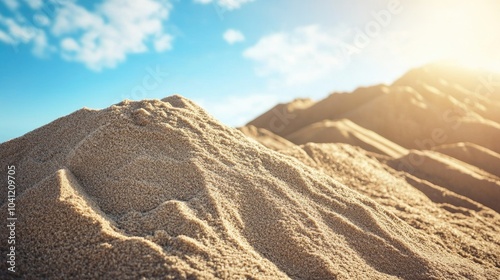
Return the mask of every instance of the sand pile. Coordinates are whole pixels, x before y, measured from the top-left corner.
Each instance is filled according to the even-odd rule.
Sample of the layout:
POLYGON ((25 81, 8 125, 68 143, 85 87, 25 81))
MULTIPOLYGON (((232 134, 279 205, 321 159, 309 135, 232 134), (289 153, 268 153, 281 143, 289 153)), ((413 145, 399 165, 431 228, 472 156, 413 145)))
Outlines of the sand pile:
POLYGON ((353 109, 358 107, 362 104, 383 94, 387 93, 387 86, 379 86, 366 88, 362 87, 349 94, 341 93, 334 93, 318 103, 308 99, 296 99, 289 103, 279 104, 247 124, 262 128, 265 128, 274 133, 281 136, 285 136, 298 130, 308 125, 328 119, 335 119, 339 118, 345 113, 353 109))
MULTIPOLYGON (((500 113, 500 91, 498 85, 500 78, 498 74, 474 71, 437 64, 432 64, 410 71, 391 85, 380 85, 360 88, 351 93, 335 93, 316 103, 292 111, 294 118, 282 129, 276 132, 271 125, 258 118, 250 123, 262 129, 266 129, 296 144, 317 143, 343 143, 362 148, 383 163, 387 163, 386 168, 394 168, 407 174, 412 182, 423 181, 417 186, 435 186, 446 189, 456 195, 464 196, 493 209, 500 211, 500 113)), ((295 148, 285 153, 309 162, 312 162, 295 148)), ((270 111, 265 114, 269 120, 274 112, 270 111)))
POLYGON ((297 129, 301 124, 304 118, 300 117, 302 111, 312 106, 315 102, 310 99, 296 99, 288 103, 283 104, 279 104, 275 106, 268 111, 258 117, 250 123, 249 122, 248 126, 255 126, 261 128, 265 128, 270 131, 278 135, 284 136, 293 128, 297 129))
POLYGON ((312 124, 328 120, 347 119, 366 129, 370 130, 405 148, 412 149, 431 149, 439 145, 467 142, 486 148, 500 154, 500 118, 500 91, 498 85, 500 77, 491 73, 476 72, 450 68, 436 64, 413 70, 390 86, 380 85, 358 89, 351 93, 335 93, 317 103, 293 111, 289 121, 281 122, 281 126, 272 125, 275 119, 282 116, 271 110, 264 114, 265 118, 257 118, 248 124, 266 129, 289 140, 293 133, 312 124))
POLYGON ((363 148, 364 150, 389 156, 395 158, 399 157, 407 153, 408 151, 402 147, 371 131, 359 126, 352 122, 346 119, 342 119, 334 121, 327 120, 309 125, 287 136, 289 140, 296 144, 305 144, 310 142, 317 143, 344 143, 363 148))
POLYGON ((498 275, 500 268, 500 215, 492 210, 466 197, 459 195, 444 188, 404 172, 396 171, 375 158, 364 150, 347 144, 320 144, 311 143, 297 147, 304 153, 299 153, 296 149, 280 150, 282 154, 294 156, 304 163, 329 175, 346 185, 373 199, 384 208, 416 229, 427 234, 430 240, 445 250, 482 265, 486 271, 496 271, 491 275, 498 275))
POLYGON ((500 154, 494 152, 483 147, 469 143, 458 143, 456 144, 444 145, 432 148, 433 150, 438 152, 452 157, 469 164, 480 168, 500 178, 500 154))
MULTIPOLYGON (((332 177, 293 158, 268 149, 245 136, 239 131, 220 124, 191 102, 177 95, 161 100, 123 102, 102 111, 81 110, 19 138, 0 145, 1 165, 15 164, 18 171, 17 207, 18 211, 17 231, 18 273, 23 278, 105 279, 148 278, 197 279, 216 278, 332 279, 336 278, 379 279, 395 278, 418 279, 438 278, 443 279, 494 279, 500 277, 497 255, 484 257, 483 232, 478 236, 477 247, 476 260, 438 242, 434 235, 411 226, 382 205, 339 182, 342 177, 332 177)), ((371 174, 378 174, 382 186, 387 175, 374 168, 371 174)), ((6 213, 6 195, 1 193, 1 212, 6 213)), ((354 167, 341 162, 331 164, 348 170, 354 167)), ((1 254, 1 270, 5 271, 5 254, 1 254)), ((498 234, 489 237, 498 247, 498 234)), ((477 215, 476 219, 489 223, 486 217, 477 215)), ((5 237, 8 231, 1 226, 0 234, 5 237)), ((464 230, 452 233, 462 238, 464 230)), ((364 159, 356 164, 359 170, 364 164, 364 159)), ((1 250, 5 252, 6 242, 1 242, 1 250)), ((302 149, 294 145, 292 154, 302 149)))
POLYGON ((251 138, 256 140, 260 143, 269 148, 275 150, 281 150, 290 148, 295 146, 293 143, 279 136, 272 133, 268 130, 249 125, 250 126, 245 126, 238 128, 241 132, 248 136, 251 136, 251 138))
POLYGON ((420 151, 412 150, 410 153, 398 159, 389 161, 389 165, 398 170, 402 170, 461 195, 468 197, 478 202, 495 210, 500 213, 500 179, 480 169, 473 166, 436 152, 428 151, 420 151))

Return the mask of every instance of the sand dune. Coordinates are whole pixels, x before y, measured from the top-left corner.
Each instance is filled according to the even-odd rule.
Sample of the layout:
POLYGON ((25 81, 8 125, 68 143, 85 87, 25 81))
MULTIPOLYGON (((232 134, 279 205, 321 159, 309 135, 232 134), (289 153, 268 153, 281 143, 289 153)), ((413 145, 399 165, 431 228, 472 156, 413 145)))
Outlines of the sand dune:
POLYGON ((500 79, 500 74, 498 73, 469 69, 441 63, 435 63, 411 70, 392 84, 395 86, 408 86, 416 88, 425 87, 433 87, 442 92, 447 94, 449 98, 457 102, 467 104, 467 109, 479 114, 488 119, 500 122, 500 113, 497 109, 500 104, 500 96, 498 93, 498 82, 500 79))
MULTIPOLYGON (((273 130, 269 123, 251 121, 254 126, 264 128, 301 146, 277 150, 329 175, 357 191, 368 196, 413 227, 427 233, 446 249, 468 259, 497 271, 500 266, 500 246, 498 233, 500 205, 499 153, 500 149, 500 93, 497 82, 500 78, 498 74, 455 68, 438 64, 433 64, 412 70, 392 84, 361 88, 351 93, 336 93, 305 108, 294 111, 294 119, 280 130, 273 130)), ((265 136, 257 141, 274 141, 274 136, 265 136)))
POLYGON ((420 151, 412 150, 410 153, 399 159, 390 161, 389 165, 398 170, 402 170, 415 175, 428 181, 470 198, 499 212, 500 212, 500 181, 497 177, 485 172, 480 169, 439 153, 428 151, 420 151))
MULTIPOLYGON (((18 231, 19 273, 24 278, 145 278, 204 279, 217 278, 332 279, 336 278, 375 279, 401 278, 410 279, 494 279, 499 277, 498 235, 490 235, 499 225, 489 220, 498 219, 497 213, 473 214, 469 229, 456 226, 456 233, 439 226, 436 233, 419 230, 397 217, 393 211, 354 189, 364 188, 364 182, 374 176, 380 188, 396 186, 389 181, 390 175, 367 158, 353 157, 348 165, 345 161, 323 162, 324 167, 339 168, 351 174, 326 173, 306 165, 298 160, 271 150, 249 139, 239 131, 220 124, 193 103, 178 95, 161 100, 124 102, 100 111, 81 110, 19 138, 0 145, 1 165, 16 164, 19 173, 18 206, 19 212, 18 231), (481 229, 474 240, 463 239, 463 247, 452 249, 436 237, 442 230, 444 235, 455 233, 455 242, 476 229, 481 229), (486 235, 494 245, 487 255, 486 235), (357 169, 366 175, 354 176, 357 169)), ((411 203, 426 205, 429 201, 422 195, 416 195, 411 203)), ((0 211, 6 212, 6 196, 2 193, 0 211)), ((397 208, 411 216, 419 216, 410 209, 397 208)), ((5 255, 1 254, 1 269, 5 270, 5 255)), ((0 232, 4 237, 7 229, 1 226, 0 232)), ((416 192, 408 190, 409 199, 416 192)), ((435 221, 431 217, 423 223, 435 221)), ((319 163, 317 155, 311 157, 319 163)))
MULTIPOLYGON (((476 97, 479 76, 493 79, 489 74, 430 65, 409 72, 393 84, 360 88, 351 93, 336 93, 318 102, 303 98, 279 105, 238 130, 221 124, 192 102, 179 96, 136 102, 125 101, 104 110, 82 109, 25 135, 0 145, 0 162, 3 166, 15 164, 17 172, 16 207, 18 214, 16 243, 18 274, 21 278, 78 279, 367 279, 500 279, 500 155, 500 94, 482 94, 476 97)), ((5 192, 0 195, 0 211, 7 213, 8 202, 5 192)), ((2 253, 0 278, 6 278, 6 256, 2 253)), ((7 227, 0 227, 0 235, 7 236, 7 227)), ((7 250, 5 242, 0 242, 2 252, 7 250)))
POLYGON ((256 140, 260 143, 269 148, 275 150, 281 150, 289 148, 294 146, 293 143, 265 129, 260 128, 250 125, 238 128, 241 132, 250 137, 256 140))
POLYGON ((321 121, 329 119, 337 119, 343 114, 387 92, 387 87, 380 85, 380 86, 365 88, 360 88, 349 94, 341 93, 334 93, 323 100, 315 103, 311 100, 303 101, 305 99, 297 99, 289 103, 277 105, 277 106, 248 123, 248 125, 253 125, 257 127, 264 128, 280 136, 285 136, 294 132, 308 125, 321 121), (289 118, 283 118, 284 115, 289 118))
POLYGON ((304 110, 308 108, 314 104, 314 101, 310 99, 296 99, 291 102, 283 104, 279 104, 275 106, 271 109, 258 117, 248 124, 248 126, 255 126, 260 128, 264 128, 278 135, 282 136, 288 133, 291 127, 296 127, 298 122, 302 121, 303 118, 299 117, 302 110, 304 110))
POLYGON ((368 151, 385 155, 396 158, 406 154, 408 151, 402 147, 371 131, 363 128, 346 119, 340 119, 342 120, 331 121, 327 120, 307 126, 285 137, 296 144, 305 144, 310 142, 317 143, 344 143, 360 147, 368 151))
POLYGON ((459 143, 453 144, 435 147, 432 149, 442 154, 445 154, 482 169, 500 178, 500 154, 494 152, 485 148, 474 144, 468 143, 459 143))
MULTIPOLYGON (((266 129, 285 138, 311 124, 328 120, 347 119, 366 129, 370 130, 405 148, 412 149, 431 149, 437 146, 462 142, 469 142, 486 148, 500 154, 500 132, 500 92, 497 85, 499 79, 494 74, 461 70, 448 71, 447 67, 433 64, 411 71, 389 86, 380 85, 358 89, 351 93, 340 93, 334 94, 306 108, 294 111, 294 119, 276 130, 269 122, 263 121, 259 118, 249 124, 266 129)), ((264 115, 270 116, 274 113, 270 111, 264 115)))
POLYGON ((407 173, 396 171, 375 159, 367 155, 365 151, 359 148, 344 144, 320 144, 310 143, 299 147, 305 153, 298 153, 296 149, 280 150, 284 155, 292 155, 304 163, 329 175, 355 190, 370 197, 387 210, 406 222, 413 227, 428 234, 430 238, 434 238, 434 242, 455 253, 466 258, 489 267, 493 270, 500 265, 500 239, 497 233, 500 227, 500 218, 499 214, 470 199, 407 173))
MULTIPOLYGON (((260 128, 265 128, 297 144, 316 143, 345 143, 362 148, 366 151, 381 154, 377 158, 382 162, 389 162, 391 166, 409 165, 410 158, 421 158, 429 164, 421 164, 416 168, 396 168, 405 171, 416 180, 422 180, 429 184, 448 189, 498 210, 500 198, 498 191, 499 180, 500 126, 500 93, 497 82, 500 78, 498 74, 470 70, 439 64, 431 64, 410 71, 391 85, 379 85, 361 88, 351 93, 337 93, 295 112, 295 119, 281 131, 272 131, 270 125, 262 122, 260 128), (455 160, 426 150, 439 151, 459 160, 455 160), (401 159, 392 162, 383 156, 401 159), (462 146, 455 147, 456 143, 467 143, 466 147, 462 146), (411 149, 415 152, 408 153, 406 149, 411 149)), ((298 152, 294 155, 303 158, 298 152)))

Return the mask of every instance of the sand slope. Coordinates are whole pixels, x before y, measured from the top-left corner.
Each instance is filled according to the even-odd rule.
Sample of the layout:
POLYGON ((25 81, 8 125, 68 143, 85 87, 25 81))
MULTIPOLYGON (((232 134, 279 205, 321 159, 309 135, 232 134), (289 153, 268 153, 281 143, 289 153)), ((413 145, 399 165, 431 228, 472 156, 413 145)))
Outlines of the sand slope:
POLYGON ((275 106, 268 111, 259 116, 247 125, 250 126, 255 126, 260 128, 264 128, 276 134, 281 136, 285 135, 290 132, 291 128, 295 128, 295 129, 299 126, 298 122, 301 122, 305 119, 301 117, 301 112, 314 104, 314 101, 310 99, 296 99, 288 103, 283 104, 279 104, 275 106))
POLYGON ((391 160, 389 165, 398 170, 403 170, 454 192, 463 195, 483 204, 499 212, 500 212, 500 181, 496 176, 491 175, 482 170, 455 159, 436 152, 412 150, 410 153, 399 159, 391 160))
POLYGON ((401 171, 396 171, 378 160, 362 149, 344 144, 320 144, 310 143, 299 147, 302 153, 297 152, 297 147, 279 151, 284 154, 293 156, 308 165, 330 175, 341 182, 373 199, 383 207, 413 227, 428 234, 435 243, 447 250, 483 265, 485 269, 499 272, 500 262, 500 237, 497 233, 500 229, 500 215, 492 210, 466 197, 462 196, 430 182, 401 171))
POLYGON ((248 136, 251 136, 251 138, 256 140, 260 143, 269 148, 275 150, 281 150, 290 148, 295 146, 293 143, 265 129, 260 128, 250 125, 238 128, 241 132, 248 136))
MULTIPOLYGON (((493 261, 479 254, 477 258, 490 265, 482 265, 451 250, 444 250, 429 233, 416 229, 373 200, 348 187, 321 171, 307 166, 296 159, 277 153, 249 139, 240 132, 219 123, 190 101, 174 95, 161 101, 124 102, 101 111, 81 110, 17 139, 0 145, 1 165, 16 164, 19 178, 18 200, 19 216, 18 250, 21 254, 19 264, 20 275, 28 280, 35 277, 84 279, 103 278, 171 278, 175 279, 214 278, 332 279, 336 278, 375 279, 401 278, 410 279, 494 279, 500 277, 499 270, 491 267, 493 261)), ((1 193, 1 211, 6 212, 6 196, 1 193)), ((5 270, 5 255, 2 254, 0 269, 5 270)), ((6 228, 1 226, 0 233, 5 236, 6 228)))
POLYGON ((472 165, 482 169, 500 178, 500 154, 494 152, 483 147, 469 143, 458 143, 456 144, 444 145, 432 148, 433 150, 438 152, 455 158, 472 165))
POLYGON ((500 215, 467 198, 415 178, 408 174, 395 172, 376 160, 367 157, 361 149, 343 144, 307 144, 302 147, 323 171, 354 189, 370 197, 410 225, 427 233, 437 239, 436 243, 460 255, 468 258, 476 262, 487 264, 486 266, 498 267, 500 263, 500 237, 496 234, 500 225, 500 215))
POLYGON ((327 120, 307 126, 285 137, 296 144, 305 144, 310 142, 317 143, 344 143, 360 147, 368 151, 385 155, 396 158, 406 154, 408 151, 402 147, 371 131, 363 128, 346 119, 339 119, 341 120, 331 121, 327 120))
POLYGON ((294 132, 305 126, 327 119, 335 119, 347 112, 381 95, 385 94, 388 90, 386 86, 381 85, 376 87, 360 88, 349 94, 341 93, 334 93, 319 102, 314 102, 308 99, 297 99, 289 103, 277 105, 267 112, 248 123, 248 125, 253 125, 257 127, 264 128, 280 136, 285 136, 294 132))

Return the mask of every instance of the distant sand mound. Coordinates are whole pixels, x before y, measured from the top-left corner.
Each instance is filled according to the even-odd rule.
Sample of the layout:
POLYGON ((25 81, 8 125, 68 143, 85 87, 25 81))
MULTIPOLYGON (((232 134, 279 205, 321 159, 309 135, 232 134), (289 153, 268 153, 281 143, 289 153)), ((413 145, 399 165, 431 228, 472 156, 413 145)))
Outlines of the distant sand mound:
POLYGON ((453 144, 434 147, 433 150, 460 160, 469 164, 473 165, 486 171, 500 178, 500 154, 494 152, 483 147, 470 143, 459 143, 457 144, 453 144))
MULTIPOLYGON (((89 279, 102 278, 163 278, 186 279, 226 278, 324 279, 347 278, 386 279, 390 278, 423 279, 499 278, 498 270, 483 266, 444 248, 425 232, 410 226, 373 200, 342 184, 324 173, 307 166, 297 160, 270 150, 249 139, 240 132, 220 124, 193 103, 178 95, 158 101, 124 102, 101 111, 81 110, 19 138, 0 145, 1 165, 16 164, 19 178, 18 203, 19 212, 18 229, 19 274, 28 280, 36 277, 89 279)), ((7 205, 4 191, 1 197, 1 211, 5 214, 7 205)), ((0 269, 5 270, 5 254, 2 254, 0 269)), ((7 229, 1 226, 0 233, 6 237, 7 229)), ((6 242, 1 242, 0 248, 5 252, 6 242)))
POLYGON ((367 129, 371 130, 392 141, 406 148, 417 149, 430 149, 437 145, 462 141, 471 142, 495 151, 500 151, 500 142, 492 140, 500 136, 500 125, 477 114, 473 111, 466 110, 463 104, 451 102, 450 97, 447 93, 428 88, 418 91, 409 87, 401 87, 393 89, 390 93, 347 113, 342 117, 350 120, 367 129))
POLYGON ((275 150, 280 150, 289 148, 295 146, 293 143, 265 129, 260 128, 250 125, 238 128, 242 133, 256 140, 260 143, 269 148, 275 150))
MULTIPOLYGON (((379 85, 360 88, 351 93, 336 93, 305 108, 294 111, 293 118, 282 123, 278 130, 270 121, 261 121, 260 116, 248 124, 266 129, 285 138, 310 125, 327 120, 347 119, 405 148, 412 149, 429 150, 437 146, 462 142, 469 142, 500 154, 500 118, 500 89, 497 84, 500 79, 496 74, 461 70, 451 70, 447 66, 432 65, 427 66, 410 71, 392 85, 379 85)), ((270 116, 274 114, 270 111, 263 115, 270 116)))
POLYGON ((493 177, 488 173, 477 168, 455 159, 436 152, 412 150, 410 153, 399 159, 393 160, 389 163, 394 169, 405 171, 456 193, 470 198, 500 213, 500 182, 497 177, 493 177))
POLYGON ((279 104, 275 106, 268 111, 258 117, 248 124, 248 126, 255 126, 260 128, 264 128, 278 135, 282 136, 286 134, 291 130, 294 131, 300 124, 296 122, 301 120, 301 111, 305 110, 311 106, 316 102, 310 99, 296 99, 291 102, 283 104, 279 104), (292 127, 290 125, 293 123, 292 127))
POLYGON ((363 148, 364 150, 389 156, 394 158, 399 157, 407 153, 408 151, 402 147, 371 131, 363 128, 345 118, 340 120, 332 121, 327 120, 307 126, 287 136, 288 139, 296 144, 305 144, 310 142, 317 143, 344 143, 363 148))
POLYGON ((380 85, 375 87, 359 88, 350 94, 340 93, 334 93, 319 102, 314 102, 306 98, 307 102, 301 101, 305 99, 297 99, 289 103, 277 105, 272 109, 253 120, 248 124, 266 129, 280 136, 285 136, 294 132, 308 125, 327 119, 337 119, 345 113, 387 92, 387 86, 380 85))

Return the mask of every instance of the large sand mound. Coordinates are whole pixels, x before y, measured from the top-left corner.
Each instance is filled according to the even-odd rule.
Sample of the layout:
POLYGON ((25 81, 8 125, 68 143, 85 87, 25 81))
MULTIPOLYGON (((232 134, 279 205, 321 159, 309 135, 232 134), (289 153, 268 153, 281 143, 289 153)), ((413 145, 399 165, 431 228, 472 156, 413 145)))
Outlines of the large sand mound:
MULTIPOLYGON (((293 111, 293 119, 282 123, 282 129, 275 131, 272 126, 258 118, 250 123, 275 133, 297 144, 316 143, 344 143, 359 147, 366 151, 378 153, 379 160, 407 173, 409 180, 424 180, 423 186, 429 184, 444 188, 479 202, 498 211, 500 203, 499 191, 500 155, 500 90, 499 86, 500 75, 481 71, 473 71, 461 68, 438 64, 431 64, 410 71, 391 85, 380 85, 360 88, 351 93, 335 93, 320 101, 293 111), (423 159, 416 166, 411 162, 413 158, 423 159), (441 154, 427 152, 433 150, 443 153, 441 154), (448 155, 458 160, 451 159, 442 154, 448 155), (392 161, 384 156, 399 160, 392 161), (410 154, 407 149, 415 150, 410 154), (403 165, 410 168, 399 168, 403 165)), ((295 148, 292 156, 311 161, 295 148)))
MULTIPOLYGON (((491 267, 491 259, 479 257, 486 265, 462 256, 440 244, 427 232, 415 229, 373 200, 348 187, 322 172, 307 166, 295 159, 270 150, 249 139, 240 132, 220 124, 191 102, 174 95, 161 101, 124 102, 101 111, 81 110, 17 139, 0 145, 1 165, 16 164, 18 172, 18 228, 17 245, 19 275, 29 280, 36 277, 85 279, 106 278, 222 278, 331 279, 335 278, 380 279, 400 277, 410 279, 494 279, 500 277, 499 270, 491 267)), ((6 213, 6 195, 5 191, 1 197, 1 212, 6 213)), ((5 271, 5 254, 1 254, 1 270, 5 271)), ((1 236, 6 236, 7 228, 1 227, 1 236)), ((384 184, 384 174, 380 173, 380 184, 384 184)), ((6 242, 1 242, 1 250, 5 252, 6 242)), ((343 163, 331 162, 340 167, 343 163)))

